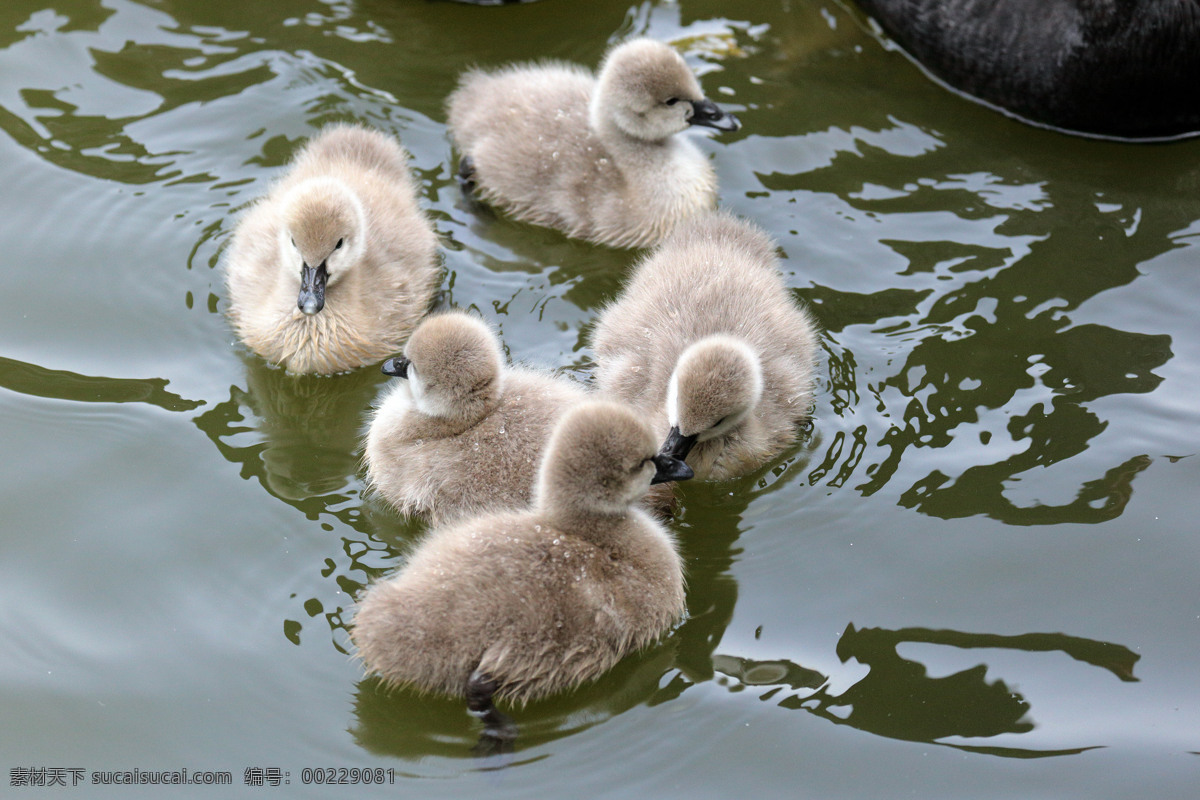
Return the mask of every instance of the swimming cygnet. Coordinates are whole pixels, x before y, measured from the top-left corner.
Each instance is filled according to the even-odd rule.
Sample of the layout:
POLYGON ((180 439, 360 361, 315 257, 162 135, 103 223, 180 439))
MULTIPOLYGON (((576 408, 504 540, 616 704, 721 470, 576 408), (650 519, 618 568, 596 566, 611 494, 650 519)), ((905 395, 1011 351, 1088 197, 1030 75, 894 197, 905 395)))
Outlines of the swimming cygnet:
POLYGON ((407 166, 407 153, 393 137, 359 126, 337 125, 327 127, 298 153, 287 173, 244 216, 235 231, 226 264, 230 319, 237 333, 251 350, 294 373, 337 373, 375 362, 398 350, 429 305, 439 280, 436 233, 417 205, 417 186, 407 166))
POLYGON ((373 584, 359 603, 350 634, 366 666, 389 683, 410 685, 420 690, 467 697, 469 708, 485 720, 484 739, 511 739, 515 731, 507 717, 493 708, 493 696, 521 703, 595 679, 624 656, 654 641, 681 618, 685 608, 682 563, 670 533, 636 506, 652 482, 690 477, 687 464, 657 453, 657 437, 632 408, 607 401, 588 401, 568 411, 555 427, 539 471, 534 506, 526 511, 493 513, 430 531, 395 577, 373 584))
POLYGON ((598 389, 655 415, 667 437, 662 452, 687 460, 699 479, 723 480, 751 472, 765 464, 796 439, 798 425, 810 415, 818 343, 814 322, 784 284, 773 242, 758 228, 724 213, 714 213, 683 223, 663 244, 636 267, 618 299, 603 311, 593 336, 598 389))
POLYGON ((419 325, 406 345, 404 357, 387 360, 383 372, 401 378, 376 410, 366 439, 365 458, 370 485, 402 513, 428 516, 435 524, 492 510, 523 508, 530 504, 541 454, 555 422, 567 408, 586 399, 586 391, 568 380, 517 367, 506 367, 498 338, 484 322, 464 312, 446 312, 428 317, 419 325))
POLYGON ((712 166, 694 143, 675 135, 694 124, 731 132, 741 127, 737 119, 706 98, 683 58, 667 44, 644 38, 626 42, 609 51, 596 78, 586 68, 559 62, 514 65, 491 72, 473 70, 466 73, 447 102, 450 132, 461 155, 460 178, 465 187, 476 186, 482 198, 524 221, 556 228, 570 236, 617 247, 644 247, 660 241, 680 220, 716 205, 717 180, 712 166))

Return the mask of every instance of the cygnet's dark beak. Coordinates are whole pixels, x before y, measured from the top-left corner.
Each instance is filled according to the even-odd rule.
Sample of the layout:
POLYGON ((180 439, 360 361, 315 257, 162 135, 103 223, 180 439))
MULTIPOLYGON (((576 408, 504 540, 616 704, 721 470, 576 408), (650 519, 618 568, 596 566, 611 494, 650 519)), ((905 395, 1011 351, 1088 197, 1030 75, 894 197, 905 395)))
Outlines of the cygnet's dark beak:
POLYGON ((694 477, 694 472, 691 467, 682 460, 660 453, 651 458, 656 468, 656 472, 652 479, 651 484, 657 484, 687 480, 694 477))
POLYGON ((314 315, 322 310, 325 302, 325 292, 327 276, 326 264, 322 262, 318 267, 314 268, 304 264, 301 273, 301 285, 297 304, 300 310, 306 315, 314 315))
POLYGON ((715 102, 705 98, 698 101, 692 101, 693 114, 689 120, 689 124, 709 127, 723 131, 737 131, 741 126, 740 121, 733 115, 724 111, 715 102))
POLYGON ((667 438, 660 448, 660 454, 680 460, 684 460, 696 442, 697 435, 686 436, 682 435, 678 426, 673 426, 670 430, 667 438))
POLYGON ((409 359, 402 357, 394 357, 384 362, 381 368, 382 373, 392 377, 407 378, 408 368, 411 362, 409 359))

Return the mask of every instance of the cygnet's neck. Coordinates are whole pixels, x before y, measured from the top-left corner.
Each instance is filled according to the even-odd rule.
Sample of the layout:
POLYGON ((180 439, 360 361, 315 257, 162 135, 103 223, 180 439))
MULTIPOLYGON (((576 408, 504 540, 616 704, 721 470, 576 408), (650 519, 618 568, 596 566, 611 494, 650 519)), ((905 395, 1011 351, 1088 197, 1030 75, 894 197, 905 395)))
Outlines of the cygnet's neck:
POLYGON ((440 404, 423 392, 418 378, 409 380, 409 392, 414 408, 423 415, 431 426, 441 431, 443 435, 459 435, 478 425, 494 412, 500 404, 502 395, 502 378, 497 376, 493 389, 482 396, 446 404, 440 404))
POLYGON ((477 426, 489 417, 497 408, 499 404, 499 397, 488 397, 488 398, 470 402, 457 409, 457 413, 452 417, 441 419, 447 426, 453 428, 455 432, 461 434, 477 426))
POLYGON ((669 146, 675 135, 669 135, 660 139, 648 139, 633 135, 618 124, 614 116, 607 111, 598 94, 594 94, 589 106, 589 125, 592 131, 606 146, 615 151, 635 153, 660 150, 669 146))
POLYGON ((536 502, 537 511, 555 528, 601 547, 611 546, 621 537, 633 509, 626 505, 608 508, 590 504, 579 505, 578 498, 555 498, 539 498, 536 502))

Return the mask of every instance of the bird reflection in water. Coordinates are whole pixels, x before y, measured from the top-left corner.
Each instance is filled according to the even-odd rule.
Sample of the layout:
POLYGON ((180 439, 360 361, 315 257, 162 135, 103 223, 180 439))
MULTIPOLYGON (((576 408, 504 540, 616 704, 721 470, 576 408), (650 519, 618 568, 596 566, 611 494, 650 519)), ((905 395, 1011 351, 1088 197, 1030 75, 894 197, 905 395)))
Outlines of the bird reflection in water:
POLYGON ((768 700, 788 687, 799 692, 783 697, 780 707, 806 710, 827 720, 886 737, 949 746, 968 751, 1012 757, 1037 757, 1078 753, 1092 747, 1057 750, 1040 750, 945 743, 938 741, 947 737, 979 738, 1032 731, 1034 724, 1026 717, 1031 705, 1000 679, 990 683, 986 679, 987 665, 981 664, 945 677, 930 677, 925 666, 898 654, 900 644, 917 643, 966 648, 1010 649, 1031 652, 1061 652, 1077 660, 1107 670, 1124 682, 1138 681, 1132 672, 1139 655, 1120 645, 1054 633, 1034 633, 1009 636, 916 628, 893 630, 847 626, 835 651, 843 663, 853 658, 870 669, 867 675, 840 694, 830 694, 827 676, 787 660, 759 661, 718 654, 713 656, 714 669, 746 685, 776 687, 762 697, 768 700))
POLYGON ((329 505, 342 500, 348 485, 354 482, 359 464, 359 444, 370 405, 384 377, 375 369, 363 369, 335 376, 295 375, 246 355, 246 390, 231 386, 229 399, 214 406, 196 419, 196 424, 206 433, 227 460, 241 465, 244 478, 257 478, 269 493, 315 517, 329 505))

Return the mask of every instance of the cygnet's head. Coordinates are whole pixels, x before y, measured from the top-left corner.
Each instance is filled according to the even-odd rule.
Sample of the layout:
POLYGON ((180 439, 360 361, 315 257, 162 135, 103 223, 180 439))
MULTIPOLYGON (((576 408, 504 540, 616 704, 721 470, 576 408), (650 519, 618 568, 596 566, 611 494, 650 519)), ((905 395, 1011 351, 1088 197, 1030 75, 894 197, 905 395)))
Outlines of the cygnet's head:
POLYGON ((739 426, 755 409, 763 393, 763 380, 760 358, 743 340, 731 336, 713 335, 693 343, 680 356, 669 382, 666 408, 670 430, 660 452, 684 460, 694 444, 722 436, 739 426))
POLYGON ((535 502, 539 507, 607 514, 622 514, 643 497, 651 484, 690 479, 692 470, 680 460, 659 454, 654 434, 644 421, 627 405, 606 401, 589 401, 575 406, 562 417, 553 430, 539 470, 535 502))
POLYGON ((707 126, 726 131, 736 130, 741 126, 738 120, 705 97, 697 80, 679 53, 666 44, 651 39, 639 38, 624 43, 611 50, 602 64, 590 111, 593 127, 600 127, 603 120, 610 120, 629 136, 648 141, 661 141, 693 125, 707 126))
POLYGON ((408 392, 415 407, 424 414, 461 423, 473 422, 488 414, 498 401, 502 388, 503 356, 498 338, 484 322, 464 312, 452 311, 427 317, 413 332, 405 348, 405 357, 389 359, 382 367, 384 374, 407 379, 408 392))
POLYGON ((360 200, 343 182, 330 178, 314 178, 300 183, 289 192, 283 203, 283 222, 279 244, 283 255, 282 262, 288 272, 297 271, 300 279, 297 305, 305 315, 314 315, 324 308, 326 294, 363 255, 365 247, 366 215, 360 200))

